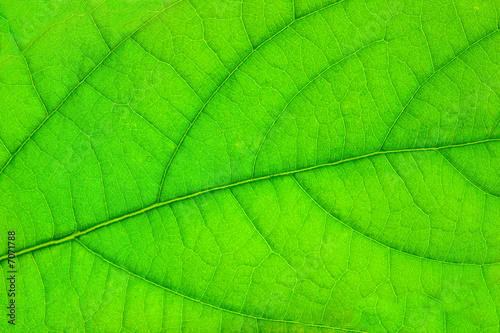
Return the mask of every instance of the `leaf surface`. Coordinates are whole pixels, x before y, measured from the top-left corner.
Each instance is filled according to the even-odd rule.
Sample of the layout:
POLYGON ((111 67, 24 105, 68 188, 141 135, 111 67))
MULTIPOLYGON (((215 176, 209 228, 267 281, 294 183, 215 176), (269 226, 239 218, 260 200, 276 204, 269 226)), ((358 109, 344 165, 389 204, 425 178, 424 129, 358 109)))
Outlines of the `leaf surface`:
POLYGON ((274 0, 214 1, 185 0, 36 2, 0 0, 0 232, 2 279, 1 304, 8 304, 8 230, 16 231, 16 326, 2 319, 0 326, 4 332, 199 332, 499 332, 500 296, 500 40, 497 0, 385 1, 381 0, 297 1, 274 0))

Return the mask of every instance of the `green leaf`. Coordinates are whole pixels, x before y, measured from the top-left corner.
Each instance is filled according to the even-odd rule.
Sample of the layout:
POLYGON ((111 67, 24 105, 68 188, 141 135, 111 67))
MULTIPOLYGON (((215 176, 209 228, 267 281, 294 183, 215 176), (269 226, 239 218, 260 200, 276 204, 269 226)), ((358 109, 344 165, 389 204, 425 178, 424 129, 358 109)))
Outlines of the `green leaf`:
POLYGON ((8 332, 499 332, 500 304, 500 44, 498 0, 294 0, 146 0, 22 1, 0 0, 0 262, 3 281, 0 300, 4 313, 0 329, 8 332), (9 323, 7 304, 15 299, 15 326, 9 323), (9 262, 7 253, 14 243, 17 256, 9 262), (15 297, 9 290, 15 274, 15 297), (8 232, 15 231, 15 240, 9 243, 8 232))

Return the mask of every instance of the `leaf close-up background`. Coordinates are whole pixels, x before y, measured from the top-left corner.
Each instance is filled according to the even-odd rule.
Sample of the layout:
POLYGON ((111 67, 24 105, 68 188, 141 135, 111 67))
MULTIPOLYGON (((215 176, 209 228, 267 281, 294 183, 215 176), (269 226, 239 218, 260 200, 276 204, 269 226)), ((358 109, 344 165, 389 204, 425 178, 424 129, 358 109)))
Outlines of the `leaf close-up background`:
POLYGON ((146 0, 21 1, 0 0, 0 199, 1 331, 15 332, 500 332, 500 65, 499 0, 146 0))

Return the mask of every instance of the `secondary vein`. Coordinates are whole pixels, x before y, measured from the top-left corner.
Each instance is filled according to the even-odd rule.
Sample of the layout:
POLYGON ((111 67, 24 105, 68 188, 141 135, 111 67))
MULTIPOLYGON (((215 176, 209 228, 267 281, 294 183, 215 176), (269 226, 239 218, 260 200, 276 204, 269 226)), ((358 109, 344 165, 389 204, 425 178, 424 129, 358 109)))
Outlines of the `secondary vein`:
POLYGON ((44 119, 16 150, 2 167, 0 170, 0 175, 10 163, 13 159, 22 149, 25 145, 33 136, 61 107, 76 90, 79 87, 85 82, 90 75, 96 71, 107 58, 113 54, 118 47, 119 47, 127 40, 146 25, 165 11, 170 8, 184 0, 179 0, 165 8, 156 14, 140 26, 118 44, 112 49, 108 53, 78 84, 70 91, 53 111, 47 114, 47 115, 44 119))

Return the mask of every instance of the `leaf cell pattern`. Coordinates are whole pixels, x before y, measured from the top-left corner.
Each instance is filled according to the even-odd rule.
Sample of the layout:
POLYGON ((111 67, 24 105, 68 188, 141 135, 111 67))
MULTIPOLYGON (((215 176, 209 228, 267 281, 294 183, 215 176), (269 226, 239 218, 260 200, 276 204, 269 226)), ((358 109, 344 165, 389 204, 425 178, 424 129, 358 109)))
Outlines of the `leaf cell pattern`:
MULTIPOLYGON (((100 0, 38 2, 0 0, 0 233, 2 280, 8 277, 6 232, 16 230, 17 320, 15 327, 3 320, 0 327, 7 332, 498 332, 500 325, 500 40, 497 0, 240 0, 150 0, 144 1, 100 0)), ((6 282, 0 295, 1 305, 9 302, 6 282)))

